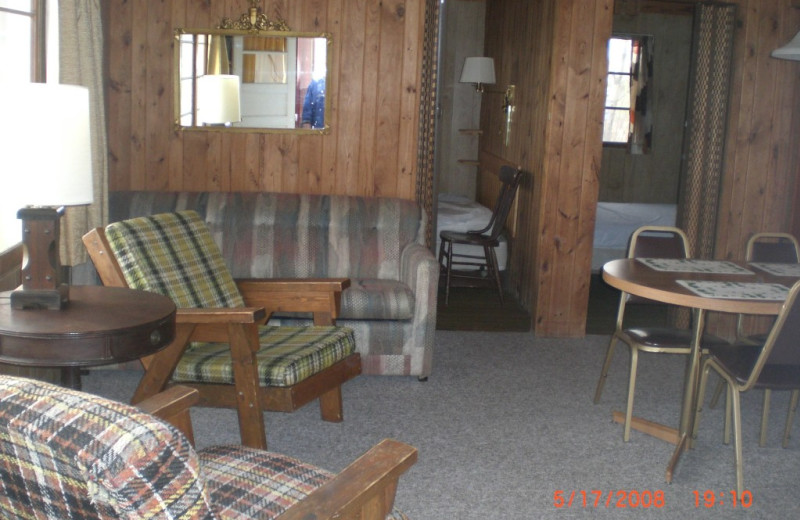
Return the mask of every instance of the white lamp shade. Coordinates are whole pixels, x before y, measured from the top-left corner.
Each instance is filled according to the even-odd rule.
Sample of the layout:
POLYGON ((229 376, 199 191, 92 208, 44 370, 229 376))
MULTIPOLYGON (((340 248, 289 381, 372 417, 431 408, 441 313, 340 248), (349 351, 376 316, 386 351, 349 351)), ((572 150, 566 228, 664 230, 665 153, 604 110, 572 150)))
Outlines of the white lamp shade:
POLYGON ((493 58, 487 57, 466 57, 461 75, 460 82, 465 83, 470 83, 495 84, 495 74, 493 58))
POLYGON ((210 124, 222 124, 241 121, 240 98, 240 81, 238 75, 205 75, 198 79, 198 119, 201 123, 210 124))
POLYGON ((13 200, 21 206, 64 206, 90 204, 93 200, 92 164, 89 113, 89 92, 87 88, 73 85, 34 83, 0 84, 0 163, 2 167, 3 189, 11 189, 13 200))
POLYGON ((798 32, 790 42, 784 46, 771 52, 772 57, 784 59, 800 61, 800 32, 798 32))

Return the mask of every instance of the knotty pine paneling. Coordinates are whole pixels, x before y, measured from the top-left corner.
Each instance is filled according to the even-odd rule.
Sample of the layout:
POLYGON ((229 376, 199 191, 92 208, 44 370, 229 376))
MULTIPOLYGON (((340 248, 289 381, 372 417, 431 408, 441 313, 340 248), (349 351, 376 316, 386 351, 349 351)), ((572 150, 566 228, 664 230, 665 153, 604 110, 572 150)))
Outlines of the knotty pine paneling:
MULTIPOLYGON (((519 165, 533 174, 520 189, 517 236, 512 247, 512 284, 518 288, 520 297, 534 317, 533 329, 537 335, 554 336, 582 335, 585 323, 594 217, 598 189, 597 180, 601 157, 602 106, 605 91, 606 43, 611 30, 612 2, 604 0, 573 2, 518 2, 503 0, 487 4, 487 54, 494 57, 499 68, 498 87, 515 83, 517 100, 510 140, 505 144, 505 121, 494 103, 482 111, 482 158, 489 154, 519 165)), ((481 164, 481 191, 487 190, 485 177, 489 173, 481 164)))
POLYGON ((330 73, 327 94, 332 99, 327 117, 333 129, 327 136, 246 133, 182 132, 173 128, 173 30, 178 27, 215 27, 223 16, 237 17, 249 7, 245 0, 108 0, 104 5, 108 81, 109 181, 110 190, 270 191, 384 196, 411 199, 415 197, 421 56, 425 4, 423 0, 367 1, 339 0, 268 0, 261 5, 270 18, 283 17, 294 31, 329 31, 333 37, 333 69, 330 73))
MULTIPOLYGON (((518 102, 510 145, 503 144, 503 118, 493 97, 482 111, 481 163, 479 185, 480 193, 492 193, 492 171, 485 166, 502 161, 520 165, 534 174, 520 190, 517 234, 512 245, 510 277, 523 302, 535 317, 534 328, 537 335, 582 336, 585 322, 599 162, 600 139, 596 127, 602 112, 602 96, 598 90, 605 68, 605 39, 610 35, 612 21, 610 0, 521 2, 498 0, 487 3, 486 48, 498 67, 498 87, 516 83, 518 102)), ((772 59, 768 53, 789 41, 800 27, 800 11, 795 0, 738 0, 737 29, 719 218, 716 235, 716 258, 742 259, 748 235, 759 230, 800 230, 800 189, 797 185, 800 132, 800 63, 772 59)), ((644 11, 655 12, 670 5, 668 0, 641 2, 644 11)), ((708 322, 714 329, 716 317, 708 322)))

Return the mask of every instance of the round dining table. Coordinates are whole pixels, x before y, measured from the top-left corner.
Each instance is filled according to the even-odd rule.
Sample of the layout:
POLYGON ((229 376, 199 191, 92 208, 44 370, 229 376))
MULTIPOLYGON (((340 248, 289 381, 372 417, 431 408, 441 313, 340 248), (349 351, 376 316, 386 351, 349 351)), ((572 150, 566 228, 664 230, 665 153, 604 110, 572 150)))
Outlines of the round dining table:
MULTIPOLYGON (((779 276, 745 263, 707 260, 685 260, 675 261, 675 270, 654 268, 648 263, 649 259, 627 258, 610 261, 603 266, 602 279, 611 286, 627 293, 660 302, 690 308, 693 312, 691 353, 687 364, 680 424, 677 430, 673 429, 676 447, 667 467, 666 480, 670 483, 681 453, 689 447, 689 440, 697 397, 700 366, 701 344, 706 311, 754 315, 778 315, 784 301, 779 295, 781 286, 788 290, 799 278, 794 276, 779 276), (718 295, 711 289, 699 293, 689 287, 715 281, 712 286, 725 288, 725 284, 768 289, 761 294, 748 294, 743 297, 735 297, 729 292, 718 295)), ((650 433, 660 429, 662 438, 667 439, 662 430, 670 428, 639 418, 634 418, 630 427, 650 433)))

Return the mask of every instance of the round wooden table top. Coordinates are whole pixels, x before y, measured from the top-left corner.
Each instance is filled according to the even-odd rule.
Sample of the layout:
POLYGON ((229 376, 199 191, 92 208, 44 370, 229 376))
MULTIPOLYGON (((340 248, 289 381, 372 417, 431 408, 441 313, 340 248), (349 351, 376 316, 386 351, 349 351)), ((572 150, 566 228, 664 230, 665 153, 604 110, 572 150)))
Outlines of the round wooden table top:
POLYGON ((11 308, 8 291, 0 296, 0 362, 22 366, 61 367, 92 366, 130 361, 152 354, 169 344, 174 337, 176 307, 169 298, 158 294, 128 289, 99 286, 70 286, 68 304, 61 310, 20 310, 11 308))
POLYGON ((778 314, 784 302, 773 300, 736 299, 706 297, 696 294, 687 288, 677 283, 678 280, 712 281, 755 283, 778 283, 789 288, 798 280, 793 278, 777 277, 740 263, 738 265, 752 271, 752 274, 728 274, 660 271, 653 269, 636 259, 627 258, 610 261, 603 266, 603 280, 613 287, 631 294, 665 303, 711 311, 747 314, 774 315, 778 314))

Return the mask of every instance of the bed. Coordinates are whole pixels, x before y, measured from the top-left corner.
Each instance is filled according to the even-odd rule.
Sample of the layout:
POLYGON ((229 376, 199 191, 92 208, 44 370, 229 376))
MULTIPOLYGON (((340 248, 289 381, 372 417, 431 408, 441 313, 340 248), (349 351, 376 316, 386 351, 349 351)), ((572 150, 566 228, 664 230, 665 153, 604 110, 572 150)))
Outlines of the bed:
MULTIPOLYGON (((449 193, 442 193, 438 195, 437 214, 436 253, 437 259, 441 241, 438 234, 444 230, 463 232, 484 228, 491 218, 492 210, 466 197, 449 193)), ((501 236, 499 245, 495 251, 500 271, 505 270, 507 262, 507 240, 501 236)), ((454 244, 454 252, 479 256, 483 256, 482 248, 475 246, 454 244)))
POLYGON ((676 204, 632 203, 600 202, 597 209, 592 259, 592 272, 599 272, 604 264, 611 260, 626 257, 628 241, 633 231, 644 225, 674 226, 676 222, 676 204))

